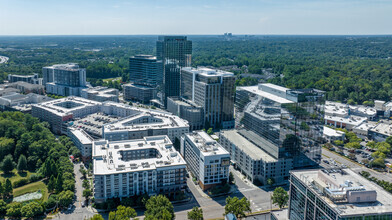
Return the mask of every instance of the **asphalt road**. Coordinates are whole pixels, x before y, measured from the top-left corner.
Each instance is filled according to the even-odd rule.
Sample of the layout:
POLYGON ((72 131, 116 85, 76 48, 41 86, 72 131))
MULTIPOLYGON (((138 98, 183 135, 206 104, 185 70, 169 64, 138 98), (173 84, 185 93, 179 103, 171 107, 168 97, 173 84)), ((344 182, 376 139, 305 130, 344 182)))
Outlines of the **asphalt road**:
MULTIPOLYGON (((216 197, 212 198, 207 197, 205 194, 200 192, 193 183, 190 178, 188 181, 188 186, 194 196, 194 200, 189 203, 178 205, 174 205, 175 215, 176 213, 176 219, 186 219, 187 213, 190 210, 195 206, 199 206, 203 209, 204 219, 210 219, 219 218, 223 217, 225 202, 227 196, 216 197)), ((248 182, 243 180, 241 174, 237 171, 231 169, 234 175, 236 186, 236 190, 229 196, 233 197, 235 196, 239 198, 245 197, 251 202, 251 206, 252 212, 267 210, 271 209, 270 196, 270 192, 253 185, 248 182)), ((272 208, 276 208, 276 207, 272 205, 272 208)))
POLYGON ((76 198, 74 202, 73 207, 71 210, 63 211, 63 212, 56 215, 54 219, 63 219, 67 220, 82 219, 87 219, 91 217, 95 214, 92 209, 91 207, 82 207, 82 203, 84 203, 85 199, 82 194, 83 194, 83 190, 82 183, 83 182, 82 175, 79 171, 81 163, 75 163, 74 165, 75 181, 76 179, 75 186, 75 194, 76 198))
MULTIPOLYGON (((366 171, 370 173, 373 176, 379 179, 383 179, 387 181, 392 182, 392 174, 384 172, 381 172, 375 171, 357 163, 350 160, 342 156, 330 151, 323 148, 322 151, 323 160, 325 159, 329 160, 333 159, 338 165, 342 165, 343 164, 355 171, 357 172, 366 171)), ((327 167, 331 167, 331 162, 330 164, 326 164, 322 162, 321 166, 327 167)))

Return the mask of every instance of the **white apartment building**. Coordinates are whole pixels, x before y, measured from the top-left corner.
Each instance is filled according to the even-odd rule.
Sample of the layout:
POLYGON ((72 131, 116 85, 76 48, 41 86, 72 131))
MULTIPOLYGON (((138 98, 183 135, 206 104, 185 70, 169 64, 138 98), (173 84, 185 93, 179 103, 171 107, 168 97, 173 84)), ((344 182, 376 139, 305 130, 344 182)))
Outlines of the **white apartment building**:
POLYGON ((180 118, 169 113, 164 112, 160 111, 153 111, 149 109, 137 109, 138 111, 133 107, 134 114, 116 122, 108 124, 103 127, 103 138, 112 141, 120 140, 139 139, 148 136, 166 135, 174 142, 176 137, 180 140, 182 135, 189 132, 189 126, 188 122, 180 118))
POLYGON ((99 86, 98 87, 86 88, 81 90, 81 97, 92 100, 102 102, 108 101, 117 102, 119 101, 119 90, 114 88, 111 88, 99 86))
POLYGON ((269 178, 273 179, 275 183, 279 184, 289 179, 289 172, 293 167, 293 159, 280 158, 280 159, 273 157, 260 148, 255 145, 236 131, 237 130, 225 130, 220 132, 219 138, 219 142, 230 154, 231 160, 235 168, 240 170, 251 182, 255 183, 260 182, 261 184, 266 185, 269 178))
POLYGON ((166 136, 145 137, 137 140, 115 141, 101 140, 93 143, 93 154, 94 192, 94 197, 97 202, 102 202, 109 198, 119 198, 142 194, 146 193, 150 195, 171 193, 185 189, 186 185, 186 162, 182 157, 174 148, 170 139, 166 136))
POLYGON ((71 121, 77 118, 81 118, 86 116, 100 111, 101 104, 102 103, 78 97, 66 97, 68 98, 59 99, 32 105, 32 115, 38 118, 43 121, 47 121, 51 126, 52 131, 56 134, 67 134, 67 122, 71 121))
POLYGON ((194 131, 191 133, 185 134, 181 139, 181 153, 188 164, 188 168, 192 171, 194 177, 196 177, 198 181, 201 188, 205 190, 214 186, 220 184, 228 182, 229 175, 230 157, 229 152, 224 149, 221 145, 211 138, 208 134, 203 131, 194 131))
POLYGON ((69 127, 68 130, 68 135, 75 145, 80 151, 81 152, 83 161, 85 161, 91 159, 92 151, 92 146, 94 139, 87 133, 82 129, 69 127))
POLYGON ((82 89, 87 88, 86 73, 86 69, 82 68, 79 68, 79 65, 74 63, 70 63, 66 64, 58 64, 51 66, 43 67, 42 71, 43 75, 43 83, 46 87, 46 93, 64 96, 80 96, 82 89))

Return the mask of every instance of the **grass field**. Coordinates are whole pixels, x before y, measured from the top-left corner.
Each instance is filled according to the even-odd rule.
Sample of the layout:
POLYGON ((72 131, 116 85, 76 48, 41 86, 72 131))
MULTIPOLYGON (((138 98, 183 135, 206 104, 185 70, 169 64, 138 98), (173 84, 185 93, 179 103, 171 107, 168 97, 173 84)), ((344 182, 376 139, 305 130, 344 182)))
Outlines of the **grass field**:
POLYGON ((46 185, 41 181, 36 182, 32 183, 31 183, 24 186, 13 189, 13 196, 15 197, 28 193, 35 192, 39 190, 41 190, 42 194, 42 198, 45 200, 47 200, 49 195, 48 192, 46 185))
POLYGON ((19 180, 23 178, 29 178, 31 174, 35 174, 28 171, 26 171, 22 173, 18 173, 16 169, 14 169, 12 173, 6 174, 5 175, 2 171, 0 174, 0 181, 3 182, 8 178, 12 182, 19 180))
POLYGON ((121 79, 121 77, 118 77, 114 78, 107 78, 102 80, 103 82, 114 81, 120 81, 121 79))

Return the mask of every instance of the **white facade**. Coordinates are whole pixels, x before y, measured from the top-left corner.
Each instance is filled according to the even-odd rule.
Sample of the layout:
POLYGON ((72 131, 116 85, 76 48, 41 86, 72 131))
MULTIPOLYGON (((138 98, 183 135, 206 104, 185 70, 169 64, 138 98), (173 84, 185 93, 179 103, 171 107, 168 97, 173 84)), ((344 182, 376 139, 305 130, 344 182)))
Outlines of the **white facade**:
POLYGON ((119 100, 118 95, 119 97, 119 93, 118 89, 103 87, 99 86, 97 87, 81 89, 81 97, 92 100, 102 102, 109 101, 118 102, 119 100))
POLYGON ((229 175, 230 157, 229 152, 224 149, 221 145, 211 138, 208 134, 203 131, 194 131, 194 132, 186 134, 181 138, 181 153, 184 157, 187 163, 190 170, 192 171, 193 175, 197 178, 202 189, 206 189, 214 185, 228 182, 229 175))
POLYGON ((74 128, 68 128, 68 135, 75 145, 80 151, 82 155, 83 159, 90 159, 92 154, 92 148, 93 138, 82 129, 74 128))
POLYGON ((178 117, 166 112, 160 111, 156 111, 149 109, 138 108, 127 106, 129 107, 121 107, 121 104, 115 105, 119 108, 113 108, 114 104, 112 102, 110 105, 106 103, 103 108, 109 111, 120 111, 117 115, 123 115, 127 117, 116 122, 103 126, 103 138, 112 141, 120 140, 139 139, 147 136, 166 135, 174 142, 176 138, 180 139, 182 135, 189 132, 189 127, 188 122, 178 117))
POLYGON ((170 139, 166 136, 154 136, 136 140, 118 141, 110 142, 106 140, 93 142, 93 161, 94 183, 94 197, 98 203, 109 198, 118 198, 131 196, 146 193, 150 195, 158 194, 162 194, 179 191, 184 189, 186 185, 186 162, 182 157, 174 148, 170 139))
POLYGON ((234 130, 226 130, 220 132, 219 138, 219 142, 230 154, 231 160, 236 168, 240 170, 249 180, 255 183, 258 181, 265 186, 268 179, 272 178, 276 184, 280 184, 289 179, 289 172, 293 167, 293 159, 276 159, 252 143, 247 139, 234 130))

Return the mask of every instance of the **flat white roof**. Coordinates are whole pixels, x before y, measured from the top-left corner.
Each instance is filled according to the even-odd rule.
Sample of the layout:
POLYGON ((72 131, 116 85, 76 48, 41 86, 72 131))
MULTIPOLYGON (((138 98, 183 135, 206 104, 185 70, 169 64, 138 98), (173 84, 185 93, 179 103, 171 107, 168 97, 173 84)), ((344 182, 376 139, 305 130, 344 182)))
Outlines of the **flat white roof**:
POLYGON ((323 119, 327 120, 339 122, 352 125, 355 126, 357 126, 361 124, 367 120, 367 118, 365 117, 355 116, 353 115, 347 118, 335 116, 325 116, 325 118, 323 119))
POLYGON ((345 134, 343 133, 345 132, 335 130, 335 129, 330 128, 326 126, 324 126, 323 131, 323 135, 330 137, 340 137, 345 134))
POLYGON ((146 137, 142 139, 134 140, 114 141, 110 142, 106 140, 96 141, 93 144, 93 152, 92 154, 94 170, 94 175, 108 175, 113 174, 134 172, 148 170, 158 169, 163 168, 163 169, 175 166, 181 166, 185 168, 186 164, 185 160, 182 157, 174 148, 170 139, 166 136, 153 136, 151 137, 146 137), (131 160, 127 161, 122 160, 121 151, 145 150, 149 150, 154 148, 157 152, 158 157, 131 160))
POLYGON ((69 130, 81 143, 81 144, 85 145, 86 144, 92 144, 93 140, 84 130, 76 128, 69 128, 69 130))
POLYGON ((239 134, 236 130, 232 129, 233 130, 227 130, 221 131, 221 134, 225 136, 226 138, 240 149, 251 158, 254 160, 262 160, 268 162, 276 162, 277 160, 264 151, 239 134))
MULTIPOLYGON (((285 98, 280 97, 270 93, 260 90, 258 86, 257 85, 255 86, 251 86, 237 87, 237 90, 245 90, 252 93, 269 99, 279 103, 281 104, 285 104, 294 103, 294 102, 285 98)), ((273 85, 272 83, 271 85, 273 85)))
POLYGON ((85 108, 89 106, 98 106, 102 105, 102 103, 86 99, 79 97, 74 96, 70 96, 65 98, 52 100, 47 102, 36 104, 34 106, 41 108, 45 110, 53 113, 60 116, 70 115, 73 111, 85 108), (62 103, 66 103, 67 102, 71 102, 76 104, 77 106, 71 108, 67 108, 60 106, 58 106, 62 103))
POLYGON ((315 194, 322 198, 328 205, 335 209, 339 211, 341 216, 358 215, 364 214, 365 215, 385 213, 392 213, 392 195, 390 194, 375 183, 369 181, 353 171, 349 169, 343 169, 344 173, 335 172, 327 174, 331 177, 330 180, 334 180, 334 185, 339 186, 344 183, 348 180, 355 186, 363 187, 367 190, 373 190, 377 192, 377 201, 368 203, 335 203, 325 196, 321 195, 309 185, 314 181, 320 182, 325 184, 324 180, 320 179, 318 173, 321 170, 307 170, 291 171, 292 175, 296 176, 300 180, 307 185, 309 189, 315 192, 315 194))
POLYGON ((383 122, 379 123, 374 127, 370 129, 371 131, 375 132, 388 136, 392 136, 392 126, 389 121, 389 123, 388 123, 383 122))
POLYGON ((205 156, 218 155, 225 155, 229 157, 230 155, 228 151, 223 148, 220 144, 209 136, 206 132, 202 131, 194 131, 194 132, 186 134, 185 135, 192 141, 195 146, 199 148, 200 152, 205 156))
POLYGON ((181 69, 190 72, 199 74, 205 76, 234 76, 234 74, 233 73, 221 70, 208 68, 206 67, 199 67, 195 68, 191 67, 185 67, 181 69))
MULTIPOLYGON (((113 123, 108 124, 104 126, 104 132, 118 131, 123 130, 136 130, 157 129, 169 128, 184 127, 190 127, 187 121, 176 116, 168 112, 163 112, 163 111, 131 107, 129 106, 130 109, 135 110, 136 114, 130 116, 120 120, 113 123), (142 118, 146 119, 150 122, 144 123, 138 122, 138 119, 142 118)), ((110 102, 110 104, 123 106, 123 104, 110 102)))
POLYGON ((285 92, 291 89, 288 89, 288 88, 277 85, 270 83, 262 83, 261 85, 264 87, 268 87, 282 92, 285 93, 287 93, 285 92))

